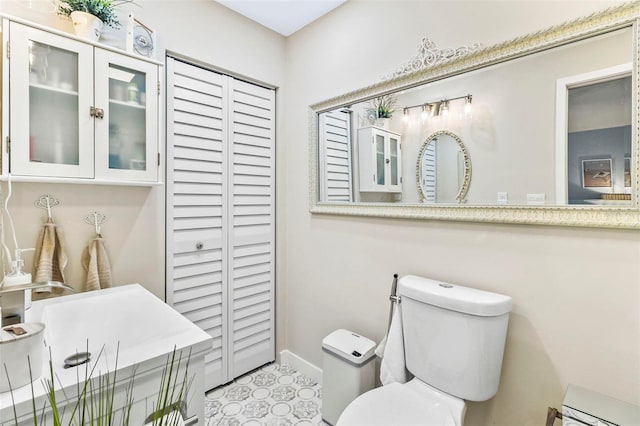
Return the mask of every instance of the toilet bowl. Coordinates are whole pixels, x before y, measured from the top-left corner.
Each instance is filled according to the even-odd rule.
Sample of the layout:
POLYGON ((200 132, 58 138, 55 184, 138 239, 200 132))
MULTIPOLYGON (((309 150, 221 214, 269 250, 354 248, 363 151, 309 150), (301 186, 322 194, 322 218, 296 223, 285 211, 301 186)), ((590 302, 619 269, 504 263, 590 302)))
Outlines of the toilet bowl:
POLYGON ((386 385, 362 394, 349 404, 338 419, 337 426, 462 426, 466 409, 465 401, 485 401, 493 397, 498 389, 509 315, 512 305, 511 297, 415 276, 404 276, 398 282, 397 293, 399 299, 390 329, 382 364, 409 372, 415 377, 406 383, 401 383, 404 375, 391 374, 393 380, 381 379, 386 385), (388 349, 390 358, 385 362, 388 349))
POLYGON ((464 401, 439 391, 416 378, 415 378, 405 384, 393 383, 367 392, 354 400, 343 412, 338 421, 336 426, 431 426, 462 426, 466 407, 464 401))

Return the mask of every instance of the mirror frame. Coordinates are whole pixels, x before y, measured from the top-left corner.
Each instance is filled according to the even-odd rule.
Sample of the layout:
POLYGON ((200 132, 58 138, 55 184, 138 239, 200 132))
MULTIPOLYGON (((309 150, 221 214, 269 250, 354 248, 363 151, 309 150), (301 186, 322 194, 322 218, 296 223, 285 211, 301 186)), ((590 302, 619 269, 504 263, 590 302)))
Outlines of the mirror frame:
MULTIPOLYGON (((419 150, 416 167, 416 177, 420 200, 424 203, 426 198, 424 189, 422 183, 422 164, 424 152, 431 142, 437 141, 437 137, 445 135, 451 137, 457 144, 463 156, 464 162, 464 174, 463 181, 456 196, 457 203, 461 204, 465 202, 465 198, 471 181, 471 164, 469 152, 459 136, 452 132, 447 130, 439 130, 429 135, 423 143, 419 150)), ((433 205, 435 204, 426 203, 426 205, 433 205)))
POLYGON ((639 107, 640 93, 640 46, 639 37, 640 15, 640 2, 632 2, 613 7, 600 12, 476 51, 462 57, 455 57, 422 70, 405 74, 311 105, 309 109, 309 179, 310 213, 318 214, 457 221, 539 225, 572 226, 604 228, 640 229, 639 179, 640 175, 640 150, 638 137, 640 133, 639 107), (519 205, 447 205, 372 203, 320 202, 318 198, 318 114, 386 94, 447 78, 591 37, 627 27, 633 28, 632 118, 632 197, 631 206, 575 206, 547 205, 541 206, 519 205))

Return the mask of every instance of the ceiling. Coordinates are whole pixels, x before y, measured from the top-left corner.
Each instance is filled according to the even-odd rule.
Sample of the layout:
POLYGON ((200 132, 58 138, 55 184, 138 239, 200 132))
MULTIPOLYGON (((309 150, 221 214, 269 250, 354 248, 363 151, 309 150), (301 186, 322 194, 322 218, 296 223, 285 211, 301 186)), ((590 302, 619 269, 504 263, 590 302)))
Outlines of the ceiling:
POLYGON ((225 6, 247 17, 252 20, 285 36, 288 36, 332 10, 347 0, 214 0, 225 6))

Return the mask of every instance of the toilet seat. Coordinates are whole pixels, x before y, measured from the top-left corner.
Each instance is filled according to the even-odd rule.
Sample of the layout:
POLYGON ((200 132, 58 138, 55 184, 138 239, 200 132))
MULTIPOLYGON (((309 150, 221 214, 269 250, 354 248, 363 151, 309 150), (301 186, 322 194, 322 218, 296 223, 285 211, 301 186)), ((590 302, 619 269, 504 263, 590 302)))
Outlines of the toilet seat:
POLYGON ((406 384, 393 383, 370 391, 360 396, 350 403, 339 418, 336 426, 388 426, 392 425, 415 426, 460 426, 465 409, 464 401, 442 393, 414 378, 412 381, 406 384))

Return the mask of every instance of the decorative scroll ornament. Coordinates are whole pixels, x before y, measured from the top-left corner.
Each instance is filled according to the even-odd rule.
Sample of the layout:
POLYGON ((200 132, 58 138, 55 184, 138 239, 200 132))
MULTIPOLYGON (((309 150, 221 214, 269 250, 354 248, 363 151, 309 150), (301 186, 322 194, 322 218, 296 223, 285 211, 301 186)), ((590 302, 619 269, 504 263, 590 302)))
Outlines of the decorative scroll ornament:
POLYGON ((481 43, 474 43, 469 46, 462 46, 455 49, 451 48, 438 49, 433 41, 425 36, 421 41, 417 49, 419 53, 407 62, 402 64, 394 71, 382 77, 382 81, 390 80, 405 74, 411 73, 428 68, 440 63, 453 59, 462 57, 477 51, 482 47, 481 43))

